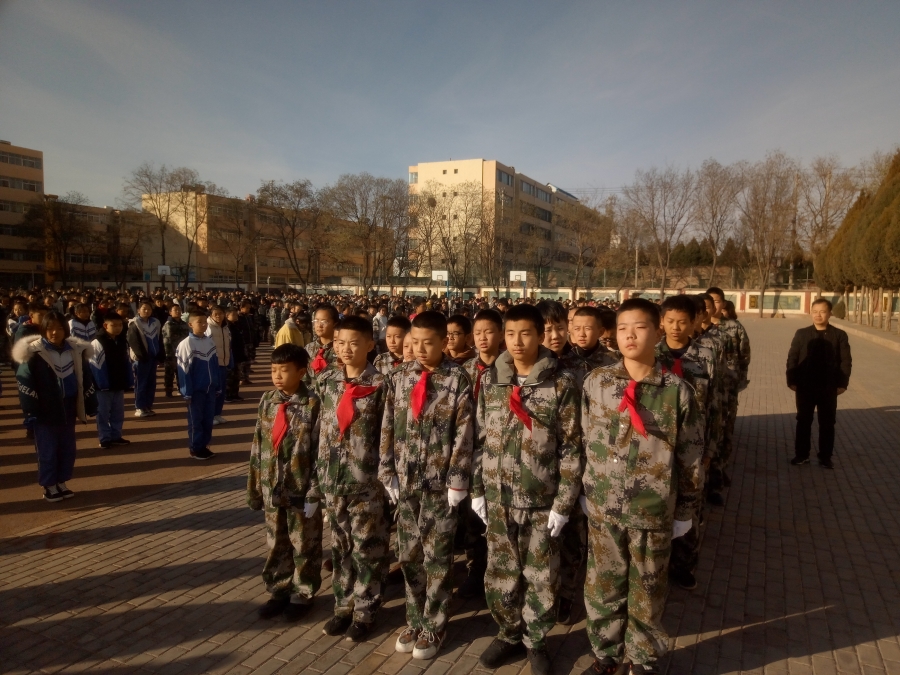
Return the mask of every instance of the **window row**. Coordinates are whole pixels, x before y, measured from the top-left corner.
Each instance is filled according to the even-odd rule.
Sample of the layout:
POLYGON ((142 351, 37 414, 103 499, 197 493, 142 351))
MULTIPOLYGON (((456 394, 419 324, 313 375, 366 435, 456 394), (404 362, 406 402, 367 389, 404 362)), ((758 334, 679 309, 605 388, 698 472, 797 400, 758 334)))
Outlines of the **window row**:
POLYGON ((5 188, 24 190, 32 192, 42 192, 42 183, 38 181, 33 181, 10 177, 0 176, 0 187, 5 188))
POLYGON ((66 260, 70 263, 75 263, 79 264, 83 263, 92 264, 105 264, 107 260, 107 256, 103 256, 98 254, 87 254, 69 253, 66 260))
POLYGON ((25 203, 0 200, 0 212, 25 213, 28 207, 25 203))
POLYGON ((497 172, 497 181, 502 184, 509 186, 513 186, 513 176, 503 171, 498 169, 497 172))
POLYGON ((6 249, 0 249, 0 259, 4 260, 17 261, 44 262, 44 255, 42 251, 32 250, 6 249))
POLYGON ((0 151, 0 163, 3 163, 37 169, 42 169, 42 161, 41 159, 4 151, 0 151))

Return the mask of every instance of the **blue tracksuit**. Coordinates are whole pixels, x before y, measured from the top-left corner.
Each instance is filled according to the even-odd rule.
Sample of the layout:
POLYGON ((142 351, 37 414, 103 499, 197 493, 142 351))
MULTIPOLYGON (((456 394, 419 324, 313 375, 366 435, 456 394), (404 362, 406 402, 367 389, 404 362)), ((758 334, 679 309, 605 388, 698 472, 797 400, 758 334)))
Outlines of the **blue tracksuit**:
POLYGON ((97 331, 95 323, 89 319, 83 323, 77 316, 69 320, 70 334, 88 342, 92 342, 96 336, 97 331))
POLYGON ((130 321, 126 335, 127 341, 132 353, 132 358, 134 362, 135 386, 135 409, 140 410, 152 410, 155 399, 156 381, 156 367, 162 353, 161 338, 161 326, 158 320, 152 317, 147 321, 139 317, 130 321))
POLYGON ((197 336, 191 332, 188 338, 182 341, 176 349, 179 388, 182 395, 188 402, 188 433, 190 450, 192 454, 202 450, 208 446, 211 439, 216 397, 224 384, 221 379, 215 343, 208 336, 197 336))

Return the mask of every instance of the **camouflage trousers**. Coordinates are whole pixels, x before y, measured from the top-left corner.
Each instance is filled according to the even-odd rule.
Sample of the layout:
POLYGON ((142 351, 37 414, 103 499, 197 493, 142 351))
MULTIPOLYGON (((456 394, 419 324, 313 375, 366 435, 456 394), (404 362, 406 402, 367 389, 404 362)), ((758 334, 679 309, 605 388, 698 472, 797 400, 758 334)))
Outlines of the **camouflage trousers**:
POLYGON ((164 364, 164 389, 167 394, 171 394, 174 390, 178 389, 177 374, 177 361, 175 357, 166 357, 164 364))
POLYGON ((302 508, 271 508, 267 506, 265 510, 265 520, 267 544, 270 550, 263 569, 262 576, 269 593, 276 596, 292 596, 292 600, 309 603, 321 585, 323 519, 321 507, 311 518, 305 518, 302 508))
POLYGON ((584 592, 587 615, 587 632, 594 655, 600 659, 608 656, 620 663, 627 659, 635 664, 652 665, 665 653, 667 637, 661 623, 668 587, 668 567, 671 549, 671 530, 646 530, 625 528, 614 521, 602 520, 592 511, 589 521, 589 537, 590 553, 584 592))
POLYGON ((453 558, 453 545, 458 513, 449 506, 446 491, 416 491, 401 495, 397 509, 397 554, 405 581, 407 622, 409 626, 434 632, 442 631, 447 626, 449 601, 452 585, 451 573, 453 558))
POLYGON ((738 393, 735 385, 729 384, 723 399, 722 404, 721 432, 720 436, 719 451, 712 460, 709 472, 709 486, 711 490, 717 491, 722 488, 723 474, 728 467, 733 448, 733 439, 738 407, 738 393))
POLYGON ((549 536, 548 523, 550 509, 517 509, 494 503, 487 502, 488 523, 487 532, 488 564, 485 576, 486 601, 499 630, 497 638, 508 643, 524 642, 527 648, 538 649, 543 648, 545 636, 555 624, 555 607, 560 563, 558 542, 549 536))
POLYGON ((333 567, 332 587, 335 600, 334 615, 346 617, 352 616, 355 621, 371 623, 383 600, 385 570, 389 548, 389 531, 384 516, 384 502, 378 493, 354 495, 326 495, 327 512, 332 538, 331 548, 333 567))
POLYGON ((559 537, 560 563, 559 596, 573 602, 583 588, 586 570, 587 552, 587 520, 577 500, 569 518, 559 537))

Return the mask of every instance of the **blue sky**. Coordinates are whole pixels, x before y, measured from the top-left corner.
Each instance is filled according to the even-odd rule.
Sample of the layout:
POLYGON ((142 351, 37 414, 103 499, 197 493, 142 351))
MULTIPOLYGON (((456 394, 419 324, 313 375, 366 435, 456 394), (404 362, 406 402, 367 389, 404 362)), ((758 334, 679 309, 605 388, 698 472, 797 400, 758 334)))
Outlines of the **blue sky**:
POLYGON ((307 178, 320 186, 353 171, 405 178, 408 164, 454 157, 499 159, 540 180, 571 189, 620 186, 630 181, 636 169, 669 163, 694 166, 711 156, 723 162, 760 159, 768 149, 781 148, 802 160, 833 152, 848 166, 878 149, 886 150, 900 142, 900 2, 443 2, 95 2, 0 0, 0 138, 45 152, 46 191, 82 191, 97 205, 114 204, 124 176, 144 161, 189 166, 239 196, 256 190, 261 180, 307 178))

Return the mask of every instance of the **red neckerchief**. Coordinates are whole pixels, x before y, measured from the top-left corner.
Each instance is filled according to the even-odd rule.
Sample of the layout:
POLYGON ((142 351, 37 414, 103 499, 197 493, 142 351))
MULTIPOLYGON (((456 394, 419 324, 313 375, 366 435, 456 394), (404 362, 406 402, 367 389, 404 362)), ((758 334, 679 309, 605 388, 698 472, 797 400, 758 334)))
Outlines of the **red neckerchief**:
POLYGON ((343 439, 345 433, 352 423, 356 412, 353 400, 363 398, 375 392, 378 388, 377 386, 366 386, 344 381, 344 391, 337 407, 337 411, 336 415, 339 427, 339 440, 343 439))
POLYGON ((288 400, 278 405, 272 431, 273 450, 277 451, 288 429, 288 425, 286 415, 286 407, 290 401, 288 400))
POLYGON ((423 409, 424 409, 427 396, 427 382, 431 372, 423 368, 418 381, 413 388, 410 401, 412 414, 414 419, 418 420, 423 409))
POLYGON ((638 412, 637 404, 636 389, 638 384, 636 380, 631 380, 628 385, 625 391, 620 405, 618 409, 620 413, 627 409, 630 415, 632 427, 636 431, 647 439, 647 434, 642 420, 638 412))
POLYGON ((509 401, 510 409, 528 430, 532 431, 532 421, 526 410, 523 407, 521 399, 521 386, 512 386, 509 401))
POLYGON ((477 405, 478 396, 480 389, 481 381, 483 373, 488 367, 479 360, 475 364, 477 369, 475 386, 474 389, 474 395, 473 397, 477 405))
POLYGON ((327 348, 328 347, 321 347, 318 351, 311 365, 314 373, 317 374, 327 366, 327 362, 324 358, 324 354, 327 348))

